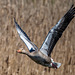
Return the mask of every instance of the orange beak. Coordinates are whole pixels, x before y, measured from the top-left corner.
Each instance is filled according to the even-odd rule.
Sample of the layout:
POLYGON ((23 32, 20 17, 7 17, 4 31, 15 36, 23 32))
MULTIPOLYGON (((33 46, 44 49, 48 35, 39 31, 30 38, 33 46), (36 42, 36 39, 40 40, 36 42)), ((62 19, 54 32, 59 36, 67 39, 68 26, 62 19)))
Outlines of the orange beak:
POLYGON ((17 50, 18 53, 21 53, 23 51, 21 50, 17 50))

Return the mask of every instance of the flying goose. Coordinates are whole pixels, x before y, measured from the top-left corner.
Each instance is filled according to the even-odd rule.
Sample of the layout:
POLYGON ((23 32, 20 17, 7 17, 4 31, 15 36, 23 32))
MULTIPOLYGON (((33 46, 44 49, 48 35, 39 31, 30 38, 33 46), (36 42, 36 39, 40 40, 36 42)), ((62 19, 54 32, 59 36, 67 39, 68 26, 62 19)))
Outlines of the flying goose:
POLYGON ((17 50, 18 54, 19 53, 25 54, 29 57, 34 61, 37 63, 50 68, 56 68, 56 69, 60 67, 61 65, 61 63, 56 62, 55 63, 51 57, 51 53, 55 45, 59 39, 62 35, 62 34, 70 22, 75 16, 75 8, 73 4, 70 9, 68 11, 58 22, 55 26, 51 29, 46 37, 46 38, 43 43, 41 47, 42 48, 37 48, 37 46, 33 43, 32 43, 30 39, 27 35, 21 28, 16 21, 14 17, 14 19, 15 25, 18 33, 21 39, 26 45, 29 51, 28 53, 26 50, 22 49, 17 50))

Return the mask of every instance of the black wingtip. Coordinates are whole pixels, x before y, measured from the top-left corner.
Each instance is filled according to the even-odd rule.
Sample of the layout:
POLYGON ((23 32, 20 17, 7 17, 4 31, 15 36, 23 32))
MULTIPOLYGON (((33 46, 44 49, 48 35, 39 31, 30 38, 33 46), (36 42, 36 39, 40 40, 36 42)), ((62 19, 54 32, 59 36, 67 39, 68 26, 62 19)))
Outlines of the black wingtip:
POLYGON ((16 23, 16 21, 15 17, 13 18, 15 23, 16 23))
POLYGON ((74 18, 75 16, 74 17, 75 14, 75 7, 73 3, 70 10, 70 14, 71 13, 74 18))
POLYGON ((13 18, 14 20, 14 22, 16 26, 19 26, 16 21, 15 17, 13 18))
POLYGON ((70 10, 73 9, 71 10, 75 10, 75 8, 74 4, 72 4, 70 10))
POLYGON ((75 12, 75 7, 73 3, 71 7, 65 15, 66 18, 67 16, 67 19, 71 19, 74 18, 75 12))
POLYGON ((71 9, 74 5, 73 3, 71 6, 71 9))

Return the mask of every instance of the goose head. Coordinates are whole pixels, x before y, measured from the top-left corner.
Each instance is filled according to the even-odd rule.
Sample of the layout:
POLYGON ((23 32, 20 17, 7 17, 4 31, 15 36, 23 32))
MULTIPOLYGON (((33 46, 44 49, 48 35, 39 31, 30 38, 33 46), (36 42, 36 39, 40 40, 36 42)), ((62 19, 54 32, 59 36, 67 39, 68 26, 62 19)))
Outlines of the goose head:
POLYGON ((17 50, 18 53, 27 54, 27 53, 23 48, 19 48, 21 49, 17 50))

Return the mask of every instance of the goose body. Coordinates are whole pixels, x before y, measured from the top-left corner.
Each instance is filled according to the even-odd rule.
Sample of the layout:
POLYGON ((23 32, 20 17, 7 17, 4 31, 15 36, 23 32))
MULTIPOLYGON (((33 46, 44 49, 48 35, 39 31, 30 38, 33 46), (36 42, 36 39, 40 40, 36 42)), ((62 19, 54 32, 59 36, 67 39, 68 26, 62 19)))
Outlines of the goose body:
POLYGON ((14 18, 14 20, 17 31, 21 39, 26 45, 29 51, 30 52, 28 52, 23 49, 17 50, 18 54, 19 53, 25 54, 29 57, 34 61, 37 63, 47 67, 55 68, 59 68, 61 65, 61 63, 54 62, 52 58, 51 57, 51 53, 55 45, 59 39, 62 35, 62 34, 69 24, 72 19, 74 18, 75 14, 75 8, 73 4, 70 9, 68 11, 58 22, 49 32, 41 47, 42 48, 37 48, 37 46, 33 43, 32 43, 30 39, 27 35, 21 28, 18 24, 14 18))
POLYGON ((50 57, 48 57, 43 54, 39 51, 37 52, 35 52, 31 53, 31 56, 28 56, 37 63, 40 64, 44 66, 48 66, 49 65, 51 61, 50 57))

